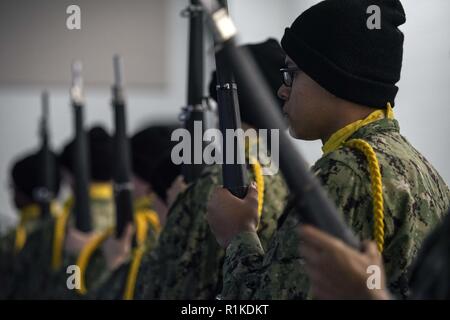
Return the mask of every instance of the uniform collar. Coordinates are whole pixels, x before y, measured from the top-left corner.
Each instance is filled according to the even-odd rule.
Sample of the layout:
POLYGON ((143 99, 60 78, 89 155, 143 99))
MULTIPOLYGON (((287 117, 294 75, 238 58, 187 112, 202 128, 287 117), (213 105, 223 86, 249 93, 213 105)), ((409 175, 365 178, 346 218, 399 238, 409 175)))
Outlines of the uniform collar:
MULTIPOLYGON (((356 137, 355 135, 356 133, 367 132, 367 130, 374 131, 374 123, 382 123, 382 127, 388 125, 388 123, 392 123, 398 127, 396 120, 394 124, 394 116, 392 108, 390 104, 388 103, 385 109, 376 110, 364 119, 358 120, 340 129, 333 134, 331 136, 322 147, 323 154, 327 154, 339 148, 351 137, 356 137), (381 120, 388 120, 382 122, 381 120)), ((375 128, 377 127, 375 124, 375 128)))

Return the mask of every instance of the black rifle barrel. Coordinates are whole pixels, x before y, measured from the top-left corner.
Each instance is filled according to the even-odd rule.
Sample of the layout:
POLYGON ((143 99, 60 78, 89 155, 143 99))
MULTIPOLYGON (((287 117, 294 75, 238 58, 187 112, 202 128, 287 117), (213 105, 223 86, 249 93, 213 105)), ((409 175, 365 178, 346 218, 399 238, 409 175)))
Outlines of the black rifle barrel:
MULTIPOLYGON (((227 12, 216 0, 212 0, 212 7, 208 0, 200 0, 208 10, 211 26, 214 32, 217 45, 218 54, 223 56, 228 63, 241 84, 240 93, 245 95, 255 108, 251 115, 256 118, 268 129, 284 128, 283 118, 276 105, 275 97, 271 93, 260 71, 251 57, 246 51, 236 46, 236 35, 237 31, 227 12)), ((295 194, 297 201, 297 207, 303 222, 311 224, 328 233, 340 239, 355 248, 360 248, 359 241, 341 219, 335 206, 328 197, 318 181, 309 170, 302 156, 296 148, 286 132, 279 130, 280 168, 291 191, 295 194)))
POLYGON ((191 4, 188 8, 189 16, 189 54, 188 77, 188 95, 187 99, 188 105, 194 106, 195 105, 201 105, 203 100, 204 80, 204 31, 203 25, 204 15, 203 10, 198 0, 191 0, 191 4))
MULTIPOLYGON (((223 157, 222 174, 224 187, 230 191, 234 195, 240 198, 244 198, 247 192, 248 186, 248 178, 245 165, 244 142, 240 139, 235 137, 231 140, 227 138, 227 131, 236 133, 238 129, 241 129, 241 123, 238 96, 237 95, 237 88, 232 71, 224 51, 218 50, 215 55, 217 79, 217 98, 219 118, 219 127, 223 137, 223 148, 222 153, 223 157), (230 151, 233 153, 233 157, 227 158, 230 151), (232 160, 230 163, 228 160, 232 160)), ((215 46, 219 45, 215 39, 215 46)))
POLYGON ((40 160, 40 187, 36 194, 41 210, 41 214, 43 218, 50 214, 50 203, 53 197, 54 186, 52 184, 54 180, 53 177, 53 171, 55 168, 50 154, 49 137, 48 126, 49 104, 49 95, 47 91, 43 91, 41 96, 42 110, 42 116, 40 124, 40 130, 39 134, 41 139, 40 160))
POLYGON ((74 117, 75 134, 74 151, 72 155, 74 166, 74 181, 75 185, 74 200, 75 223, 77 229, 83 232, 90 232, 92 229, 91 222, 90 199, 89 193, 90 173, 90 168, 88 144, 86 132, 84 128, 84 99, 83 95, 82 66, 81 62, 75 61, 72 65, 72 77, 71 102, 73 107, 74 117))
POLYGON ((114 162, 113 173, 116 215, 116 238, 120 238, 127 224, 133 221, 133 204, 131 174, 131 165, 129 141, 126 132, 125 99, 124 100, 123 84, 122 61, 120 56, 115 55, 113 59, 114 73, 114 84, 112 87, 112 92, 113 96, 112 103, 114 110, 114 121, 115 125, 114 144, 114 162))
MULTIPOLYGON (((189 41, 188 76, 187 107, 183 107, 183 115, 182 119, 184 123, 184 128, 188 130, 192 138, 195 137, 194 130, 194 126, 195 122, 201 122, 202 126, 201 133, 203 137, 204 123, 204 112, 203 101, 204 79, 204 15, 203 10, 198 0, 191 0, 188 8, 183 11, 189 19, 189 41)), ((192 143, 191 152, 192 164, 183 164, 182 168, 182 172, 185 182, 190 183, 199 177, 204 167, 204 162, 198 163, 194 163, 194 152, 200 152, 195 149, 196 143, 192 143)), ((202 148, 201 152, 203 152, 203 139, 202 142, 202 148)))

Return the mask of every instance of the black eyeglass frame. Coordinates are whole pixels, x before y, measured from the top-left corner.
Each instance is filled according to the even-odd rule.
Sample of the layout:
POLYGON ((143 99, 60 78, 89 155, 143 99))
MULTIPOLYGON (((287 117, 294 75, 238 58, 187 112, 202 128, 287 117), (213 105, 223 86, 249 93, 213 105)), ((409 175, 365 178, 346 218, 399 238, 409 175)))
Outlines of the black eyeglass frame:
POLYGON ((282 80, 283 84, 287 87, 292 87, 294 80, 294 79, 296 75, 300 70, 298 67, 284 67, 286 68, 281 68, 280 71, 282 76, 282 80))

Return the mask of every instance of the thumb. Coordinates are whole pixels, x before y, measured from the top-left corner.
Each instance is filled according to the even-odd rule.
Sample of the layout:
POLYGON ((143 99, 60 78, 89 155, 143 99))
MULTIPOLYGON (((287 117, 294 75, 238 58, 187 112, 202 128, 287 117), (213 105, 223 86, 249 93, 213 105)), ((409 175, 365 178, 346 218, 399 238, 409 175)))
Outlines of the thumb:
POLYGON ((363 244, 363 249, 366 254, 372 257, 379 257, 380 255, 380 253, 377 246, 375 242, 371 241, 364 241, 363 244))
POLYGON ((130 223, 128 223, 126 227, 123 235, 122 238, 124 241, 131 242, 134 234, 134 226, 130 223))
POLYGON ((256 202, 256 205, 258 205, 258 192, 257 187, 255 182, 252 182, 248 188, 247 193, 245 197, 245 201, 248 202, 256 202))

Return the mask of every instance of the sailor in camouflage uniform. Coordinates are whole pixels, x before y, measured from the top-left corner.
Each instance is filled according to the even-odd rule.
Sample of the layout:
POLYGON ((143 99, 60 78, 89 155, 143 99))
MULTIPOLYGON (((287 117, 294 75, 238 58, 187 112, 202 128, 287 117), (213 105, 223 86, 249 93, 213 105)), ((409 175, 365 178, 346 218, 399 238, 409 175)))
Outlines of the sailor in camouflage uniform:
MULTIPOLYGON (((88 133, 88 145, 90 164, 90 176, 91 180, 90 184, 91 212, 92 225, 94 230, 99 231, 103 231, 113 228, 115 224, 115 218, 114 199, 112 183, 112 138, 104 128, 100 126, 93 126, 88 133)), ((75 149, 75 141, 71 140, 64 148, 60 156, 60 161, 63 171, 64 176, 69 185, 73 186, 74 160, 73 153, 75 149)), ((69 211, 73 208, 73 197, 68 198, 65 205, 69 211)))
MULTIPOLYGON (((449 205, 449 189, 432 165, 400 134, 399 123, 394 119, 392 107, 398 89, 394 84, 399 80, 402 61, 403 35, 397 27, 406 21, 400 1, 326 0, 312 7, 299 16, 287 30, 281 42, 287 54, 287 68, 282 70, 284 84, 279 91, 279 96, 285 100, 284 110, 289 119, 291 135, 306 140, 322 139, 324 155, 315 163, 312 169, 352 230, 363 239, 374 239, 383 255, 390 291, 402 297, 408 296, 408 269, 427 233, 443 218, 449 205), (372 3, 381 7, 381 29, 368 28, 366 10, 372 3)), ((222 297, 229 299, 283 299, 310 298, 308 281, 301 256, 298 251, 298 238, 295 229, 299 221, 299 209, 289 203, 280 219, 277 232, 266 251, 255 231, 255 206, 246 199, 239 201, 223 190, 216 190, 209 205, 208 219, 217 239, 226 249, 222 297)))
MULTIPOLYGON (((5 299, 14 296, 15 288, 15 283, 22 280, 20 276, 16 274, 17 270, 17 262, 23 248, 29 243, 33 241, 34 233, 42 227, 49 219, 58 214, 59 207, 57 203, 53 202, 50 207, 52 216, 48 217, 43 217, 39 203, 36 197, 36 191, 42 186, 42 182, 39 177, 40 165, 39 152, 21 158, 14 163, 11 171, 11 175, 13 198, 14 204, 19 212, 19 222, 15 229, 8 233, 0 239, 0 284, 0 298, 5 299)), ((58 170, 55 170, 53 176, 53 182, 54 190, 51 191, 55 197, 58 195, 60 184, 60 175, 58 170)), ((56 155, 51 153, 52 161, 56 164, 56 155)))
MULTIPOLYGON (((157 125, 141 130, 131 138, 131 144, 134 192, 135 222, 135 245, 130 255, 122 250, 116 250, 115 254, 119 260, 124 255, 123 263, 115 266, 115 270, 110 270, 113 272, 93 294, 96 299, 134 299, 135 284, 141 273, 142 256, 148 253, 155 247, 160 232, 166 220, 168 209, 171 205, 172 199, 169 195, 176 179, 180 174, 181 170, 180 166, 173 164, 170 158, 171 151, 174 144, 171 140, 171 135, 176 126, 164 125, 157 125)), ((121 240, 126 245, 131 246, 131 238, 127 239, 125 234, 121 240)))
MULTIPOLYGON (((108 236, 112 234, 115 224, 115 210, 112 180, 113 154, 113 143, 112 138, 102 126, 94 126, 87 132, 90 164, 90 182, 89 191, 92 229, 91 233, 82 233, 74 227, 75 214, 69 213, 66 236, 64 243, 64 255, 60 270, 54 274, 53 287, 48 294, 48 298, 69 299, 89 298, 88 292, 98 286, 101 278, 109 274, 108 265, 108 256, 103 252, 102 247, 108 236), (81 288, 76 290, 69 290, 67 286, 68 275, 66 271, 68 265, 77 265, 80 269, 82 276, 81 288)), ((74 163, 73 164, 74 139, 64 148, 59 160, 69 182, 73 181, 74 163)), ((64 205, 70 213, 73 209, 73 198, 69 198, 64 205)), ((55 225, 55 234, 59 229, 55 225)), ((58 269, 55 265, 53 269, 58 269)))
MULTIPOLYGON (((220 291, 222 279, 222 268, 224 252, 217 244, 209 229, 206 219, 206 204, 214 188, 222 184, 222 174, 220 165, 213 165, 205 168, 200 178, 190 184, 185 192, 179 195, 169 212, 167 223, 161 234, 158 245, 150 254, 146 255, 143 267, 143 275, 138 284, 137 298, 146 299, 214 299, 220 291)), ((286 199, 287 190, 284 182, 280 175, 261 177, 260 187, 264 184, 264 193, 261 218, 258 231, 264 246, 268 243, 276 227, 276 222, 286 199)), ((265 76, 275 93, 281 82, 277 70, 283 65, 285 55, 277 41, 270 39, 265 42, 247 46, 257 61, 269 62, 265 65, 261 64, 265 76)), ((249 103, 239 97, 242 124, 256 128, 260 127, 249 116, 249 103)), ((249 167, 249 177, 255 181, 258 170, 254 167, 249 167)), ((210 86, 210 93, 212 97, 216 97, 216 84, 214 79, 210 86)))
MULTIPOLYGON (((90 157, 90 173, 92 180, 90 192, 91 202, 91 213, 93 228, 92 233, 84 233, 77 230, 73 227, 74 217, 71 213, 73 206, 73 201, 70 197, 66 202, 61 213, 45 222, 41 228, 30 237, 30 242, 21 252, 19 265, 16 273, 21 275, 20 285, 13 298, 26 299, 76 299, 83 298, 91 287, 95 287, 96 282, 106 270, 107 262, 101 250, 101 244, 106 238, 107 234, 112 232, 112 227, 114 223, 114 202, 111 182, 112 178, 112 140, 105 130, 99 127, 94 127, 88 133, 90 157), (66 271, 69 265, 78 265, 82 274, 81 288, 74 290, 68 288, 67 283, 69 275, 66 271)), ((74 142, 70 141, 65 147, 59 158, 61 165, 65 171, 66 179, 72 182, 74 142)))

